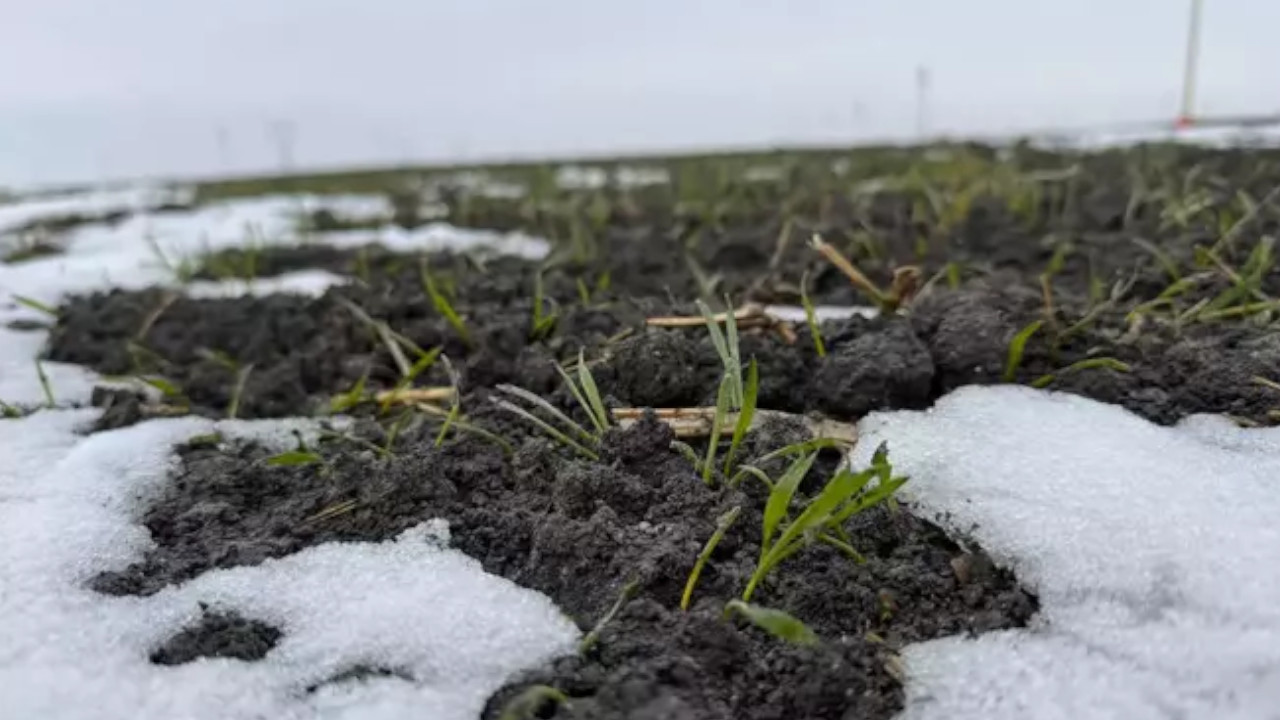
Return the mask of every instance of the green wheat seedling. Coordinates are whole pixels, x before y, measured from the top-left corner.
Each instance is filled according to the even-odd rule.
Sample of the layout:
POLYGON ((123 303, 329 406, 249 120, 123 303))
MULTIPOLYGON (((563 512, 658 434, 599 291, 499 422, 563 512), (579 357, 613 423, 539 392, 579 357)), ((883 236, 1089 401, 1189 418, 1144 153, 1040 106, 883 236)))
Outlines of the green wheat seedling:
POLYGON ((633 580, 625 584, 621 590, 617 599, 610 608, 580 642, 578 648, 579 654, 585 655, 597 644, 604 630, 617 614, 635 594, 639 588, 639 581, 633 580))
POLYGON ((1034 380, 1031 385, 1036 388, 1043 388, 1050 385, 1062 376, 1089 369, 1108 369, 1118 372, 1127 373, 1131 372, 1131 366, 1117 359, 1109 357, 1095 357, 1081 360, 1054 372, 1046 374, 1034 380))
POLYGON ((0 417, 7 419, 15 419, 23 417, 24 415, 23 411, 16 406, 0 401, 0 417))
POLYGON ((818 322, 814 305, 808 292, 809 280, 809 274, 806 270, 802 275, 800 290, 801 290, 801 301, 805 314, 806 321, 818 357, 822 358, 826 356, 826 349, 819 322, 818 322))
POLYGON ((599 455, 594 448, 599 444, 596 435, 579 424, 546 400, 527 390, 506 384, 496 386, 498 391, 511 398, 521 400, 544 412, 562 427, 559 427, 516 404, 510 399, 496 397, 492 399, 497 406, 532 424, 550 437, 566 447, 591 460, 599 460, 599 455))
POLYGON ((742 376, 742 366, 736 320, 731 304, 726 296, 726 310, 723 330, 709 306, 701 300, 697 301, 697 306, 705 321, 714 347, 723 364, 724 370, 723 377, 728 381, 729 403, 732 410, 742 407, 744 387, 742 376))
POLYGON ((240 368, 236 371, 235 380, 232 391, 227 410, 227 415, 228 419, 236 419, 238 415, 242 400, 243 395, 250 375, 255 366, 251 363, 240 368))
POLYGON ((691 601, 694 590, 704 567, 727 532, 740 515, 742 509, 741 506, 735 506, 717 520, 716 528, 696 560, 688 578, 683 592, 680 606, 682 610, 687 611, 691 601))
POLYGON ((907 479, 903 477, 893 477, 886 448, 883 444, 875 453, 870 467, 859 472, 843 469, 830 479, 817 496, 808 502, 795 520, 783 525, 797 489, 817 456, 813 453, 800 457, 774 485, 764 511, 760 560, 741 597, 743 602, 749 602, 759 584, 785 560, 814 542, 823 542, 837 548, 857 561, 862 562, 861 555, 843 539, 843 523, 853 515, 887 501, 907 479), (875 485, 867 488, 874 479, 875 485))
POLYGON ((498 716, 498 720, 535 720, 540 717, 544 717, 543 713, 549 704, 556 706, 569 706, 569 698, 565 693, 553 687, 546 685, 532 685, 527 687, 505 704, 498 716))
POLYGON ((819 644, 819 638, 805 623, 783 611, 752 604, 739 600, 730 600, 725 607, 725 616, 740 615, 757 627, 785 642, 802 646, 812 646, 819 644))
POLYGON ((308 446, 300 432, 295 430, 293 434, 295 438, 295 448, 269 457, 263 461, 267 466, 278 467, 304 467, 314 465, 318 465, 327 470, 329 466, 323 456, 308 446))
POLYGON ((330 414, 342 414, 366 401, 370 396, 366 391, 367 382, 371 370, 367 367, 364 372, 347 391, 333 397, 330 401, 330 414))
POLYGON ((407 373, 403 374, 401 378, 389 393, 385 395, 379 409, 380 414, 386 414, 398 395, 409 389, 418 377, 435 364, 442 352, 442 348, 437 347, 425 352, 422 352, 407 373))
POLYGON ((532 318, 530 334, 530 340, 537 341, 545 339, 551 335, 558 321, 558 313, 554 311, 547 313, 545 306, 547 300, 544 296, 544 285, 542 273, 540 272, 535 275, 534 284, 534 293, 532 309, 532 318))
POLYGON ((470 423, 462 413, 462 393, 460 379, 456 370, 447 356, 440 354, 440 362, 448 377, 452 391, 449 410, 442 412, 430 405, 421 405, 419 409, 432 414, 443 415, 443 422, 434 441, 434 447, 438 448, 442 446, 451 430, 455 429, 475 435, 497 446, 505 455, 510 456, 514 450, 510 443, 503 438, 480 426, 470 423))
POLYGON ((153 375, 138 375, 136 379, 160 392, 163 398, 182 407, 187 407, 191 404, 178 384, 161 376, 153 375))
POLYGON ((470 333, 463 319, 456 311, 447 297, 439 288, 430 271, 427 258, 423 256, 420 263, 420 272, 422 284, 435 309, 445 318, 456 334, 468 348, 473 347, 470 333))
POLYGON ((183 257, 175 260, 168 255, 153 235, 147 232, 144 238, 157 262, 166 271, 180 284, 185 285, 190 283, 194 279, 200 268, 198 262, 189 257, 183 257))
POLYGON ((1004 382, 1013 382, 1021 365, 1026 345, 1031 336, 1035 334, 1044 324, 1044 320, 1038 320, 1029 324, 1015 334, 1009 345, 1003 376, 1004 382))
POLYGON ((12 295, 13 299, 21 305, 46 315, 56 320, 59 316, 57 308, 51 306, 29 297, 21 295, 12 295))
POLYGON ((387 349, 402 377, 412 374, 414 365, 409 362, 406 350, 414 355, 419 361, 430 354, 404 335, 391 329, 387 323, 372 317, 355 303, 342 297, 336 299, 362 322, 379 340, 387 349))
POLYGON ((612 424, 612 419, 605 406, 594 378, 585 360, 585 351, 580 348, 576 368, 576 378, 557 362, 556 368, 572 395, 588 417, 595 430, 598 437, 602 436, 612 424))
POLYGON ((50 381, 40 360, 35 360, 35 367, 39 383, 40 383, 45 400, 45 407, 49 408, 53 408, 56 404, 55 398, 50 381))
POLYGON ((593 460, 600 459, 597 451, 604 433, 613 424, 580 349, 576 381, 564 367, 556 366, 574 398, 589 420, 592 427, 588 429, 571 418, 548 401, 525 389, 505 384, 496 387, 507 398, 492 398, 498 406, 534 425, 550 437, 581 455, 593 460), (515 404, 514 400, 520 400, 549 416, 551 421, 545 420, 530 410, 515 404))

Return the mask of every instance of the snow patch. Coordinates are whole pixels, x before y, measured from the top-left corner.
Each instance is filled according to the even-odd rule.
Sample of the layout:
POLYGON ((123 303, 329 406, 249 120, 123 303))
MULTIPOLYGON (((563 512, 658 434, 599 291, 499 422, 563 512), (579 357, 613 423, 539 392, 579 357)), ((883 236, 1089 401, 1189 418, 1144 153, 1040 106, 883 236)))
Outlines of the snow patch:
POLYGON ((925 412, 874 413, 861 423, 862 439, 853 461, 864 464, 880 441, 887 441, 892 462, 912 479, 901 491, 928 516, 939 514, 951 528, 968 533, 1040 595, 1043 610, 1033 628, 968 638, 948 638, 906 648, 908 720, 989 720, 1039 718, 1280 718, 1280 535, 1280 429, 1238 430, 1219 419, 1195 418, 1174 429, 1153 425, 1123 409, 1071 395, 1002 386, 959 389, 925 412))
POLYGON ((237 719, 338 717, 365 720, 410 717, 473 720, 487 699, 511 674, 572 650, 578 631, 546 598, 483 572, 478 563, 441 545, 448 536, 441 520, 427 523, 384 543, 329 543, 254 567, 214 571, 150 597, 107 597, 84 588, 97 572, 122 568, 139 559, 152 541, 139 522, 140 500, 159 490, 173 461, 168 447, 192 436, 219 430, 235 436, 267 431, 281 436, 290 422, 216 423, 197 419, 159 420, 83 438, 75 429, 93 419, 95 411, 46 411, 6 423, 0 438, 0 584, 0 689, 6 717, 57 720, 237 719), (276 626, 284 635, 260 662, 208 658, 177 667, 152 666, 147 656, 167 639, 200 619, 200 602, 276 626), (308 689, 359 665, 387 667, 412 679, 376 679, 308 693, 308 689))

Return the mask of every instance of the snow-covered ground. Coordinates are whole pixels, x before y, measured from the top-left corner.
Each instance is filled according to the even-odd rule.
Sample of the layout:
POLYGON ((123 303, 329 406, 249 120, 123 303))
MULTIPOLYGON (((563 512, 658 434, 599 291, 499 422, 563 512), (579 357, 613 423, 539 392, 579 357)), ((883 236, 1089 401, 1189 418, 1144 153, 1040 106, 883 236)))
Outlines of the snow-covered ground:
POLYGON ((927 411, 874 414, 862 422, 859 462, 881 441, 887 441, 891 460, 911 479, 903 491, 929 513, 945 513, 947 525, 970 534, 998 559, 1012 564, 1020 580, 1038 593, 1043 607, 1033 628, 984 635, 976 639, 947 638, 907 649, 909 720, 1013 720, 1017 718, 1212 719, 1266 720, 1280 717, 1280 477, 1280 429, 1239 429, 1221 417, 1193 416, 1174 428, 1157 427, 1122 409, 1075 396, 1006 386, 959 389, 927 411))
MULTIPOLYGON (((95 377, 83 369, 50 364, 45 367, 60 408, 0 422, 0 617, 0 702, 5 717, 59 720, 175 718, 471 718, 507 674, 571 649, 577 631, 545 598, 484 573, 476 563, 442 545, 448 529, 429 523, 382 544, 328 544, 255 567, 212 572, 148 598, 108 598, 83 589, 86 578, 136 561, 151 541, 137 520, 142 501, 162 483, 173 460, 168 446, 216 427, 201 419, 159 420, 87 437, 74 432, 97 412, 64 408, 87 398, 95 377), (208 659, 175 668, 152 666, 147 658, 152 648, 197 618, 202 601, 283 627, 284 640, 260 663, 208 659), (389 678, 306 694, 304 688, 361 662, 403 668, 416 680, 389 678)), ((1240 429, 1215 418, 1192 418, 1175 428, 1156 427, 1120 409, 1076 397, 1014 387, 959 389, 926 412, 877 413, 863 421, 862 457, 884 439, 894 463, 913 478, 903 491, 915 502, 976 538, 1040 595, 1043 610, 1034 627, 968 639, 951 638, 906 648, 908 719, 1280 718, 1280 431, 1240 429)), ((38 312, 7 303, 11 293, 54 304, 66 293, 174 281, 142 234, 149 232, 170 258, 247 243, 289 242, 297 199, 269 198, 210 207, 185 215, 137 216, 114 228, 87 226, 73 231, 66 254, 0 268, 0 401, 38 405, 43 397, 34 364, 43 334, 2 329, 13 318, 40 319, 38 312)), ((547 248, 535 239, 468 232, 437 224, 414 233, 385 230, 319 236, 313 241, 352 245, 375 237, 394 248, 481 246, 536 256, 547 248)), ((341 278, 301 273, 265 282, 189 285, 186 291, 210 294, 275 291, 316 292, 341 278)), ((299 421, 216 424, 223 433, 269 435, 299 421)))

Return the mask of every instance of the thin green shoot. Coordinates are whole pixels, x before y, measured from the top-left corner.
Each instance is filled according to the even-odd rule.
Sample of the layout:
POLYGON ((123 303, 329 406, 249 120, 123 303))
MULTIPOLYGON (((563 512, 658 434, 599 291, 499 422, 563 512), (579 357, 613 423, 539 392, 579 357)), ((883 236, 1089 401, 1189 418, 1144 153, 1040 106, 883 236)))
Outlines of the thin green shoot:
POLYGON ((788 613, 780 610, 750 604, 741 600, 731 600, 725 606, 725 617, 737 613, 762 630, 785 642, 802 646, 813 646, 819 644, 819 638, 806 624, 788 613))
POLYGON ((741 506, 736 506, 718 518, 715 530, 700 553, 688 578, 683 592, 680 606, 682 611, 688 610, 695 587, 703 569, 721 540, 740 515, 742 510, 741 506))
POLYGON ((625 584, 621 590, 618 597, 610 608, 580 642, 578 648, 579 654, 586 654, 597 644, 606 626, 635 594, 639 588, 639 583, 636 579, 625 584))
POLYGON ((180 387, 171 381, 165 378, 157 376, 138 376, 138 380, 151 387, 159 391, 164 398, 185 404, 185 398, 180 387))
POLYGON ((715 462, 715 458, 730 408, 730 388, 731 378, 726 374, 722 379, 718 389, 716 407, 706 453, 701 468, 701 473, 704 484, 712 485, 715 462))
POLYGON ((528 686, 505 704, 498 716, 498 720, 535 720, 540 717, 549 703, 558 706, 567 706, 569 702, 569 697, 561 691, 553 687, 541 684, 528 686))
POLYGON ((469 331, 462 317, 457 313, 447 297, 439 289, 430 271, 427 259, 424 255, 420 263, 420 273, 423 286, 434 307, 447 321, 457 335, 469 349, 473 347, 469 331))
POLYGON ((401 378, 389 393, 385 395, 379 410, 380 414, 385 414, 391 405, 400 394, 409 388, 418 377, 435 363, 442 352, 442 348, 436 347, 420 356, 405 374, 401 378))
POLYGON ((757 404, 759 383, 759 375, 756 361, 753 357, 749 364, 742 405, 738 412, 729 450, 726 455, 723 469, 723 473, 726 478, 730 477, 733 467, 733 462, 742 443, 753 422, 757 404))
POLYGON ((384 456, 393 455, 395 441, 403 430, 416 415, 411 408, 407 408, 392 424, 388 430, 384 444, 382 448, 384 456))
POLYGON ((459 421, 461 413, 461 396, 460 379, 456 370, 446 355, 441 354, 440 359, 453 390, 450 408, 433 444, 437 448, 441 447, 450 429, 459 421))
POLYGON ((339 433, 327 430, 320 430, 320 438, 338 440, 350 443, 371 451, 385 458, 395 456, 388 450, 381 446, 359 437, 348 433, 339 433))
POLYGON ((1131 372, 1131 366, 1117 359, 1110 357, 1096 357, 1081 360, 1053 373, 1046 374, 1034 380, 1031 385, 1036 388, 1044 388, 1056 381, 1061 376, 1089 369, 1108 369, 1119 372, 1127 373, 1131 372))
POLYGON ((530 340, 537 341, 549 337, 553 331, 558 321, 558 313, 553 311, 548 314, 545 310, 545 304, 547 300, 544 295, 544 285, 542 273, 540 272, 535 275, 534 284, 533 312, 530 334, 530 340))
POLYGON ((1014 336, 1009 345, 1003 377, 1005 382, 1013 382, 1021 365, 1026 344, 1032 335, 1036 333, 1044 324, 1044 320, 1037 320, 1027 325, 1014 336))
POLYGON ((12 295, 13 299, 19 304, 47 315, 56 320, 59 316, 59 312, 56 308, 27 296, 19 295, 12 295))
POLYGON ((763 515, 762 535, 760 561, 762 562, 771 549, 776 532, 787 515, 796 491, 816 460, 818 453, 810 453, 795 460, 772 487, 766 505, 763 515))
POLYGON ((591 291, 581 277, 577 277, 575 281, 577 291, 580 302, 584 307, 589 307, 591 302, 591 291))
POLYGON ((345 412, 365 401, 366 397, 366 386, 371 369, 367 368, 350 389, 343 393, 334 397, 330 401, 330 413, 337 414, 345 412))
POLYGON ((56 404, 50 381, 46 373, 41 361, 37 359, 35 365, 37 375, 45 400, 45 406, 52 409, 56 404))
POLYGON ((809 275, 807 271, 802 275, 800 290, 801 290, 801 301, 805 314, 806 321, 818 357, 822 358, 826 356, 826 348, 814 306, 808 292, 808 285, 809 275))
POLYGON ((612 424, 611 418, 604 405, 597 385, 586 363, 584 350, 580 348, 576 370, 577 380, 562 366, 558 362, 555 366, 573 396, 590 420, 598 435, 602 435, 612 424))
POLYGON ((230 419, 236 419, 238 415, 244 391, 249 377, 254 368, 254 364, 248 364, 238 370, 227 410, 227 417, 230 419))
POLYGON ((736 319, 730 306, 726 303, 727 309, 725 313, 725 327, 723 331, 711 310, 703 301, 698 300, 697 305, 706 323, 714 347, 724 366, 724 378, 728 381, 729 409, 736 409, 742 406, 743 388, 739 350, 737 340, 736 319))
POLYGON ((301 449, 297 449, 277 454, 266 459, 266 464, 270 466, 297 467, 323 463, 323 458, 317 452, 301 449))
POLYGON ((1171 282, 1177 282, 1182 279, 1182 275, 1178 268, 1177 264, 1170 255, 1157 245, 1143 238, 1136 237, 1131 240, 1141 248, 1151 254, 1164 272, 1169 276, 1171 282))
POLYGON ((0 417, 8 419, 15 419, 23 416, 23 412, 17 407, 0 400, 0 417))
MULTIPOLYGON (((870 467, 859 472, 843 469, 829 480, 817 497, 810 500, 798 517, 787 525, 775 542, 770 536, 779 529, 777 525, 769 526, 769 510, 766 506, 766 528, 762 546, 762 555, 742 597, 743 602, 748 602, 758 586, 781 562, 819 539, 829 543, 833 537, 833 529, 838 528, 851 516, 888 500, 899 487, 906 482, 906 478, 892 478, 886 482, 881 479, 888 469, 887 451, 883 445, 876 452, 870 467), (867 489, 873 479, 878 481, 875 486, 867 489)), ((784 484, 780 479, 771 495, 786 492, 778 488, 784 484)))
POLYGON ((546 412, 566 428, 567 432, 560 429, 529 411, 504 398, 491 398, 497 406, 533 424, 553 439, 589 459, 599 460, 598 454, 592 449, 570 436, 569 432, 576 434, 584 441, 593 445, 597 442, 596 436, 571 419, 548 401, 527 390, 506 384, 496 386, 496 390, 506 395, 523 400, 546 412))

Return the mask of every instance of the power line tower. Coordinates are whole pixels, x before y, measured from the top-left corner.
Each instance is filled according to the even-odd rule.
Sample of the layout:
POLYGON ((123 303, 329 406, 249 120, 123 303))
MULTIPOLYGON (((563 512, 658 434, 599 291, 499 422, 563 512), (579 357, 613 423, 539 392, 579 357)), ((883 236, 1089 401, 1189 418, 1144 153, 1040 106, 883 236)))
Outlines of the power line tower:
POLYGON ((1200 33, 1203 0, 1191 0, 1190 20, 1184 70, 1181 111, 1176 121, 1177 128, 1188 128, 1194 125, 1196 121, 1196 88, 1199 57, 1200 33))

